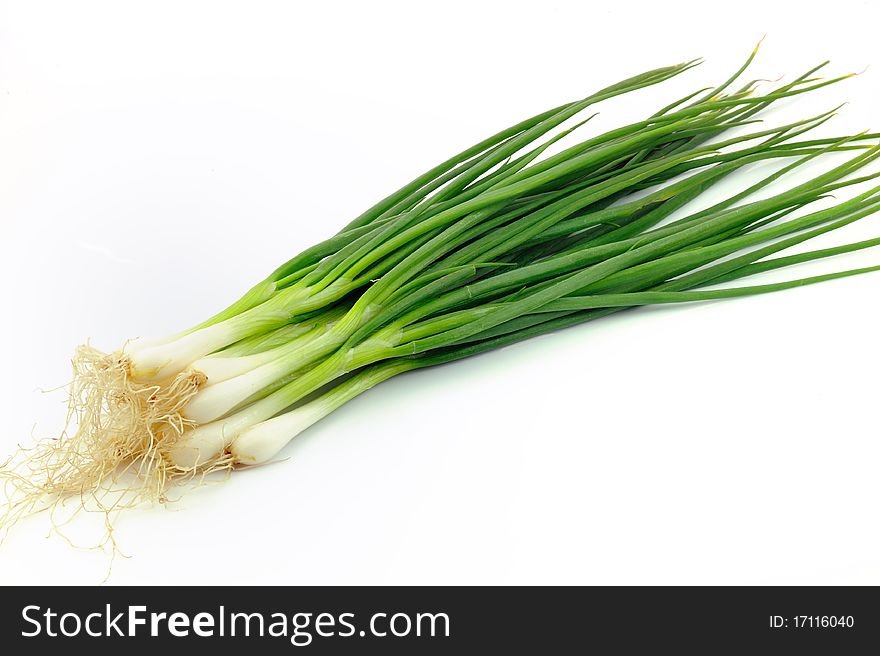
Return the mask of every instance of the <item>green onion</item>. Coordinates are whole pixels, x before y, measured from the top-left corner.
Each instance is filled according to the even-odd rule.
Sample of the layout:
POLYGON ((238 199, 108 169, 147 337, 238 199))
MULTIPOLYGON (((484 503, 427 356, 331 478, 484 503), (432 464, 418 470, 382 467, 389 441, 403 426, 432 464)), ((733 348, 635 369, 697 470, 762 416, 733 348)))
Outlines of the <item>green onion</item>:
POLYGON ((520 122, 446 160, 359 215, 335 235, 288 260, 224 310, 192 328, 163 339, 131 341, 110 355, 82 346, 74 359, 75 376, 71 391, 75 429, 32 450, 2 473, 15 489, 9 515, 15 519, 46 501, 76 494, 119 491, 120 471, 128 472, 123 499, 162 498, 170 482, 222 469, 271 461, 293 436, 371 387, 399 373, 449 362, 638 306, 722 300, 775 292, 876 271, 875 266, 768 284, 716 287, 765 272, 880 245, 880 238, 791 255, 771 256, 871 215, 880 208, 880 187, 869 183, 879 175, 864 172, 880 155, 876 134, 798 139, 828 121, 837 109, 779 126, 757 126, 760 114, 777 101, 815 92, 850 76, 819 80, 816 67, 790 82, 759 95, 755 81, 728 92, 754 59, 753 55, 722 85, 693 92, 638 121, 586 137, 548 156, 550 147, 590 130, 589 117, 570 128, 565 125, 612 97, 642 92, 694 68, 696 61, 648 71, 520 122), (778 170, 704 208, 693 206, 719 183, 733 184, 744 167, 779 160, 778 170), (833 154, 838 161, 797 186, 783 184, 789 173, 826 161, 833 154), (835 191, 864 185, 851 199, 826 204, 835 191))

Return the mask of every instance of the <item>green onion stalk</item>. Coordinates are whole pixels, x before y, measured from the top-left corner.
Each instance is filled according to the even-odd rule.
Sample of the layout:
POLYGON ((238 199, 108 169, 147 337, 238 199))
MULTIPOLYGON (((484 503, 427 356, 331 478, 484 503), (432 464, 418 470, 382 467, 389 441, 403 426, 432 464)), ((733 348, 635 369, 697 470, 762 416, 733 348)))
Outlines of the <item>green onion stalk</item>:
POLYGON ((177 480, 272 460, 295 435, 374 385, 404 372, 446 363, 639 306, 730 299, 785 290, 875 271, 869 267, 763 285, 738 283, 757 274, 880 245, 879 238, 790 255, 781 252, 871 215, 880 207, 880 189, 868 167, 880 157, 877 135, 866 133, 819 138, 806 135, 833 118, 837 109, 771 128, 760 115, 779 101, 814 93, 850 76, 819 79, 820 64, 791 81, 761 92, 759 80, 736 84, 755 57, 754 51, 741 68, 717 87, 695 91, 637 121, 563 145, 591 128, 588 114, 613 97, 642 93, 695 67, 697 60, 648 71, 524 120, 458 153, 374 205, 326 240, 295 255, 224 310, 192 328, 164 338, 131 340, 111 354, 83 345, 74 356, 70 427, 60 438, 37 444, 3 468, 12 519, 68 496, 92 497, 106 511, 147 498, 164 500, 170 485, 177 480), (759 181, 737 187, 743 168, 776 163, 759 181), (808 169, 813 177, 796 185, 785 182, 790 173, 808 169), (840 190, 851 188, 852 198, 827 202, 840 190), (705 200, 720 182, 727 192, 705 200))

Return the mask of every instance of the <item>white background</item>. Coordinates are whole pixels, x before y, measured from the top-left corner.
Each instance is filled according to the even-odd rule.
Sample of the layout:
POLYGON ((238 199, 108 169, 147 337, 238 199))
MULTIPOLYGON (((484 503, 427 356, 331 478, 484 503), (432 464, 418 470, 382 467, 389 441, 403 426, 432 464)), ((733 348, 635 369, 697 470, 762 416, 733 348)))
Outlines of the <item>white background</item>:
MULTIPOLYGON (((707 62, 680 79, 599 108, 603 114, 584 134, 634 119, 691 90, 721 81, 769 34, 751 77, 792 76, 829 57, 834 75, 880 64, 876 35, 880 4, 739 2, 716 13, 707 2, 294 3, 290 2, 3 2, 0 6, 0 284, 4 376, 0 376, 1 452, 59 429, 65 395, 37 391, 66 383, 71 350, 84 339, 109 350, 135 335, 160 335, 186 327, 220 308, 282 261, 333 232, 374 201, 454 152, 518 120, 643 70, 703 55, 707 62)), ((880 274, 775 295, 688 307, 638 310, 436 370, 413 373, 379 386, 299 437, 276 466, 236 473, 224 484, 189 492, 173 511, 156 506, 122 516, 116 535, 130 558, 115 561, 110 583, 455 584, 683 584, 880 583, 877 302, 880 274)), ((45 516, 19 524, 0 548, 0 583, 99 583, 107 572, 107 556, 50 538, 45 516)), ((770 122, 805 116, 851 101, 825 132, 836 135, 879 126, 878 70, 769 114, 770 122)), ((878 253, 870 252, 796 270, 797 275, 878 262, 878 253)), ((878 235, 877 218, 870 218, 823 244, 878 235)))

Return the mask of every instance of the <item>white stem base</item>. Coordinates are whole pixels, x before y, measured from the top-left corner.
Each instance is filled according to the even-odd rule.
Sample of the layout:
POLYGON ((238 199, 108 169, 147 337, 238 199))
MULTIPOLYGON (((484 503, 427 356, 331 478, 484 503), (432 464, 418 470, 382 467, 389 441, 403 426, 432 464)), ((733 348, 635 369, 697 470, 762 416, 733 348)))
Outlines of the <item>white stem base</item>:
POLYGON ((123 350, 131 359, 130 374, 133 379, 139 382, 157 382, 168 378, 182 371, 196 360, 226 345, 236 338, 231 326, 224 323, 219 323, 202 329, 169 342, 151 346, 146 343, 141 347, 134 341, 123 350))
POLYGON ((297 435, 330 413, 335 407, 316 401, 290 411, 284 414, 244 430, 230 445, 229 450, 238 463, 250 465, 265 463, 273 458, 297 435))
POLYGON ((168 457, 175 466, 186 470, 193 469, 210 461, 223 452, 242 431, 260 422, 264 417, 249 408, 221 421, 213 422, 199 426, 185 433, 181 438, 167 454, 168 457))

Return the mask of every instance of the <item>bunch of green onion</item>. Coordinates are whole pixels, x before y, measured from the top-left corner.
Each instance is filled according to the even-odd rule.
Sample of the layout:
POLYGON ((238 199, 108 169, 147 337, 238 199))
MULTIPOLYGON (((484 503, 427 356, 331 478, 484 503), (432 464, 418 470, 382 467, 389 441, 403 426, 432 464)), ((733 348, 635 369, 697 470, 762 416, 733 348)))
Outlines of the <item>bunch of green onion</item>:
POLYGON ((811 207, 840 189, 876 178, 861 170, 880 156, 872 134, 806 140, 802 135, 829 120, 834 111, 776 127, 758 126, 757 115, 779 100, 806 94, 844 79, 818 79, 815 69, 766 93, 757 93, 758 81, 736 86, 755 53, 738 71, 717 88, 699 90, 636 122, 590 137, 547 157, 545 150, 590 120, 563 130, 563 124, 608 99, 659 84, 692 68, 697 61, 649 71, 511 126, 443 162, 364 212, 332 237, 297 254, 225 310, 193 328, 161 340, 133 340, 111 355, 83 346, 76 355, 72 399, 76 429, 27 454, 28 473, 8 477, 31 504, 37 496, 62 496, 101 489, 126 471, 158 498, 174 478, 272 460, 294 436, 370 387, 402 372, 456 360, 637 306, 731 298, 776 291, 876 270, 872 267, 772 284, 712 287, 771 270, 878 245, 880 238, 784 256, 778 253, 866 217, 880 207, 880 186, 867 185, 849 200, 811 207), (749 165, 770 161, 781 163, 775 172, 703 210, 687 210, 706 191, 749 165), (779 189, 775 183, 794 169, 841 151, 849 154, 804 183, 779 189))

